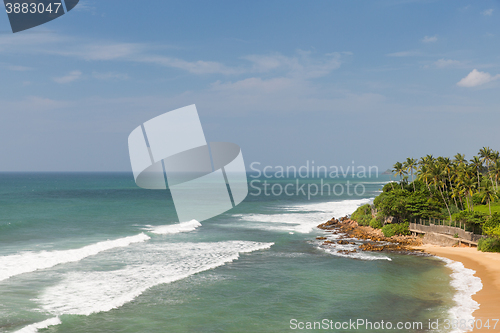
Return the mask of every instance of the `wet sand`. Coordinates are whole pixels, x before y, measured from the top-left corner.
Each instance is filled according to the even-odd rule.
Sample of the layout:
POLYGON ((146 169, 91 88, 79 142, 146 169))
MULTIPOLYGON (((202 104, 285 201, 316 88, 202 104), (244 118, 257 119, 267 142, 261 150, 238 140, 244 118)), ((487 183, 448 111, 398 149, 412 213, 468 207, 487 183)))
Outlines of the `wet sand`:
POLYGON ((471 297, 480 304, 480 308, 472 314, 477 319, 481 319, 484 324, 489 318, 491 327, 490 328, 474 329, 473 332, 500 332, 500 320, 498 322, 495 329, 492 328, 495 322, 491 319, 500 319, 500 259, 500 253, 487 253, 478 251, 473 247, 444 247, 427 244, 416 248, 421 249, 430 254, 462 262, 465 267, 476 271, 476 275, 482 280, 483 287, 479 292, 471 297))

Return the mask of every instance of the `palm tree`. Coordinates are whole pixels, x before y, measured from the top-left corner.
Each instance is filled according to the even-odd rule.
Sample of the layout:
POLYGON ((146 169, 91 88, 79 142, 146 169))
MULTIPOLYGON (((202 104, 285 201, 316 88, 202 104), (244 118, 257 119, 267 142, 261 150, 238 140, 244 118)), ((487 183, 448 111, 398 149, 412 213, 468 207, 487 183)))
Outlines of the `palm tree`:
POLYGON ((399 176, 400 178, 401 187, 403 190, 403 185, 402 178, 406 173, 406 171, 405 171, 402 163, 400 162, 396 162, 393 167, 393 170, 392 170, 395 174, 395 176, 399 176))
POLYGON ((482 162, 486 165, 488 175, 493 186, 493 180, 490 173, 490 165, 492 161, 493 157, 493 150, 488 147, 484 147, 480 149, 479 154, 480 157, 482 162))
POLYGON ((493 163, 493 168, 492 166, 491 172, 494 177, 495 181, 495 187, 498 192, 498 181, 500 177, 500 160, 498 159, 496 159, 493 163))
POLYGON ((488 165, 492 151, 489 147, 484 147, 479 150, 479 157, 481 158, 482 162, 488 165))
POLYGON ((474 156, 473 159, 469 160, 471 161, 471 165, 475 167, 476 169, 477 175, 477 179, 478 189, 480 186, 480 171, 483 166, 482 163, 481 159, 477 156, 474 156))
POLYGON ((429 191, 430 192, 431 192, 429 184, 429 180, 430 176, 428 165, 424 164, 420 166, 420 167, 417 171, 417 175, 418 179, 422 180, 426 185, 429 191))
POLYGON ((407 171, 410 171, 414 192, 415 190, 415 186, 414 181, 413 172, 416 168, 417 164, 417 160, 412 158, 406 158, 408 159, 404 162, 404 166, 407 171))
POLYGON ((431 169, 431 173, 435 188, 437 188, 439 191, 448 211, 450 219, 450 221, 452 220, 451 213, 449 206, 444 196, 443 191, 441 187, 444 189, 445 182, 443 181, 443 177, 444 171, 441 164, 437 163, 436 162, 431 169))
POLYGON ((464 164, 468 161, 465 159, 465 155, 458 153, 454 156, 454 162, 457 166, 461 164, 464 164))
POLYGON ((466 196, 467 204, 469 211, 473 211, 473 205, 472 196, 476 187, 476 183, 474 179, 468 174, 465 174, 465 178, 464 176, 463 181, 462 187, 463 185, 463 191, 466 196), (469 205, 469 197, 471 198, 470 203, 469 205))
POLYGON ((482 187, 481 188, 481 193, 480 191, 481 197, 481 202, 485 202, 486 201, 488 203, 490 216, 492 215, 491 210, 491 202, 494 202, 497 197, 496 193, 492 187, 489 182, 486 181, 484 186, 482 187))

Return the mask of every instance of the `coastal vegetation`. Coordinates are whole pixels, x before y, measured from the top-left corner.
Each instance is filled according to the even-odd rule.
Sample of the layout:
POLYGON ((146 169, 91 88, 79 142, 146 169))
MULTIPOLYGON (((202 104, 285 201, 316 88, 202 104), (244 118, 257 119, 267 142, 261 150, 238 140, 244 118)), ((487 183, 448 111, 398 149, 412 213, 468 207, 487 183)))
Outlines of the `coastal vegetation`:
POLYGON ((366 205, 359 207, 357 211, 352 214, 351 218, 362 225, 370 225, 373 218, 377 221, 372 224, 377 227, 382 226, 382 232, 386 235, 408 233, 408 222, 417 219, 427 219, 446 220, 448 225, 460 225, 464 230, 482 234, 488 237, 480 241, 478 249, 482 251, 500 251, 500 204, 499 200, 500 166, 500 159, 499 152, 487 147, 482 147, 477 154, 468 161, 463 154, 458 153, 452 158, 427 155, 418 159, 408 158, 403 162, 396 162, 392 170, 393 174, 399 181, 389 183, 384 186, 381 194, 376 197, 372 205, 366 205), (392 221, 387 221, 390 216, 392 221))

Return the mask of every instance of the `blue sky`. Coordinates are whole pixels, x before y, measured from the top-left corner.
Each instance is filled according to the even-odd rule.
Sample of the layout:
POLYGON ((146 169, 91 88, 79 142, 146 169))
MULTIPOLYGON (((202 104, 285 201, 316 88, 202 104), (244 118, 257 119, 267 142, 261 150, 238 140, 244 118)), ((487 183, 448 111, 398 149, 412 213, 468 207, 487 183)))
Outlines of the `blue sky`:
POLYGON ((128 134, 141 123, 167 111, 196 103, 207 141, 229 141, 241 145, 246 163, 259 162, 263 165, 303 165, 308 160, 320 165, 375 165, 384 170, 398 160, 429 154, 451 156, 460 151, 470 158, 483 146, 500 149, 499 113, 500 65, 500 2, 494 1, 181 1, 151 0, 147 1, 83 1, 70 13, 39 27, 12 35, 6 14, 0 16, 0 171, 130 171, 127 143, 128 134))

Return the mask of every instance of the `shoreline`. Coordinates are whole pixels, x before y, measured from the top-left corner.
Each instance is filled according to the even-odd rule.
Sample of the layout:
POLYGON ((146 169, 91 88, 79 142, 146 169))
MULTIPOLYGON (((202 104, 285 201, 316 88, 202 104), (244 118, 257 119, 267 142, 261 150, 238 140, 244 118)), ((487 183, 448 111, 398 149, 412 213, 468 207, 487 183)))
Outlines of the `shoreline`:
POLYGON ((484 328, 480 329, 476 328, 470 332, 494 332, 500 330, 500 322, 496 325, 496 329, 493 329, 494 322, 493 319, 500 319, 500 253, 479 252, 476 247, 443 247, 436 245, 426 244, 415 248, 432 255, 445 258, 462 263, 464 267, 475 271, 474 275, 480 278, 483 285, 482 289, 472 296, 473 300, 479 303, 479 308, 472 313, 476 320, 480 319, 484 325, 489 318, 491 327, 490 329, 484 328))
MULTIPOLYGON (((466 332, 495 332, 500 331, 500 320, 496 323, 496 328, 492 329, 495 324, 494 319, 500 319, 500 257, 500 253, 482 252, 478 251, 476 247, 451 247, 429 244, 423 244, 419 238, 412 236, 394 236, 390 238, 383 237, 380 231, 369 227, 360 226, 355 222, 345 217, 340 219, 334 218, 316 227, 328 232, 342 233, 350 237, 365 241, 358 250, 371 252, 375 251, 412 254, 422 253, 434 256, 442 260, 450 260, 460 263, 467 269, 474 271, 473 276, 479 278, 482 285, 481 289, 468 297, 477 303, 478 308, 472 311, 472 316, 476 321, 480 319, 483 325, 488 320, 491 327, 478 329, 477 326, 466 332), (384 245, 377 245, 381 242, 388 242, 394 244, 384 245)), ((464 272, 458 272, 447 265, 449 269, 453 271, 450 275, 456 273, 467 276, 464 272)), ((463 302, 456 300, 458 307, 463 306, 463 302)), ((457 319, 471 319, 470 317, 457 319)), ((326 237, 318 237, 322 240, 326 237)))

